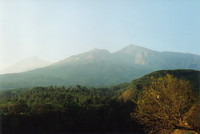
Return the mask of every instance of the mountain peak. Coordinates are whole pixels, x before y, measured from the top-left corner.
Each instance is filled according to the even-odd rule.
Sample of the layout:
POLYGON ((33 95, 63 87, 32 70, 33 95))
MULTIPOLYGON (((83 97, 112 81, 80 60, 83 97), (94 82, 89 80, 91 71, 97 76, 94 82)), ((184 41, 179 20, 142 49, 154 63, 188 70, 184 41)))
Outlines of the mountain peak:
POLYGON ((129 45, 116 52, 117 53, 121 53, 131 55, 138 53, 146 53, 152 51, 154 51, 140 46, 134 45, 129 45))
POLYGON ((130 51, 134 51, 132 50, 136 51, 141 50, 139 51, 144 50, 149 50, 147 51, 151 50, 140 46, 131 44, 132 45, 129 45, 121 49, 121 50, 128 51, 126 50, 130 51))
POLYGON ((109 55, 111 53, 107 50, 105 49, 101 49, 95 48, 93 49, 88 52, 84 53, 84 55, 95 57, 104 57, 109 55))
POLYGON ((141 48, 142 47, 134 44, 131 44, 124 47, 125 48, 134 48, 132 47, 136 48, 137 47, 141 48))
POLYGON ((98 51, 102 50, 98 48, 94 48, 89 51, 98 51))
POLYGON ((68 62, 78 62, 82 61, 80 62, 87 61, 97 59, 103 59, 107 58, 110 54, 111 53, 107 50, 105 49, 101 49, 95 48, 87 52, 81 54, 75 55, 74 55, 59 62, 57 63, 60 64, 64 64, 68 62))
POLYGON ((91 50, 90 49, 89 53, 111 53, 107 50, 105 49, 101 49, 95 48, 91 50))
POLYGON ((127 57, 126 60, 128 62, 133 62, 134 64, 143 65, 147 64, 148 59, 147 57, 152 54, 153 50, 152 50, 142 47, 135 45, 129 45, 125 47, 115 53, 115 54, 120 56, 123 57, 127 57))
POLYGON ((2 70, 0 70, 0 74, 13 73, 17 73, 33 70, 39 68, 40 68, 50 65, 51 63, 47 61, 42 60, 36 56, 32 56, 34 57, 29 57, 20 61, 18 61, 18 62, 14 64, 9 67, 2 70))

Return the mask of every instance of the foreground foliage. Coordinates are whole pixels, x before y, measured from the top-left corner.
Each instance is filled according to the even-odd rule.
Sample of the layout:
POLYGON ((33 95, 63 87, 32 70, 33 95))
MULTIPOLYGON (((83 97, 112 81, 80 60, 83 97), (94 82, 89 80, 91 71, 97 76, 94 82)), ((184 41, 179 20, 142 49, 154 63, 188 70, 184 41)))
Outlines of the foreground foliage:
POLYGON ((139 120, 140 123, 146 125, 146 130, 150 133, 161 133, 161 130, 165 129, 168 130, 172 130, 176 128, 187 129, 196 130, 194 131, 199 131, 200 123, 200 103, 198 94, 194 94, 192 85, 187 81, 182 79, 178 79, 169 74, 164 77, 161 77, 157 79, 153 78, 153 82, 143 88, 143 89, 138 96, 136 103, 137 107, 134 113, 132 113, 132 116, 139 120))

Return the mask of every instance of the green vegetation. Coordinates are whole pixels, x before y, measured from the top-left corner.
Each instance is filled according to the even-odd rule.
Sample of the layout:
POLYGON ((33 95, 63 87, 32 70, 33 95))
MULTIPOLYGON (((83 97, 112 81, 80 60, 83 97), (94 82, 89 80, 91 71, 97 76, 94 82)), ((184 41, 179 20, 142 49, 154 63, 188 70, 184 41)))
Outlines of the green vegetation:
POLYGON ((152 77, 156 78, 154 79, 166 76, 168 74, 172 75, 177 78, 179 79, 183 79, 188 81, 192 84, 194 88, 193 90, 197 90, 194 92, 197 92, 199 95, 200 97, 199 87, 200 89, 200 71, 181 69, 177 70, 161 70, 153 72, 149 74, 145 75, 142 77, 138 79, 134 80, 127 85, 122 88, 121 91, 130 90, 129 92, 131 93, 132 91, 132 97, 130 94, 128 98, 125 98, 125 96, 127 96, 122 94, 121 98, 125 100, 136 100, 137 98, 138 93, 143 90, 143 87, 147 86, 153 81, 152 77), (126 90, 123 90, 124 89, 126 90))
POLYGON ((153 82, 152 82, 147 86, 143 87, 143 89, 138 96, 137 103, 136 101, 137 107, 135 111, 132 115, 134 118, 138 119, 140 123, 146 125, 147 132, 155 134, 156 133, 161 133, 160 131, 164 129, 169 130, 173 130, 176 128, 181 128, 186 130, 189 129, 200 131, 199 127, 200 119, 200 103, 199 96, 195 94, 192 86, 188 81, 180 79, 175 78, 171 75, 167 74, 165 77, 161 77, 157 79, 152 78, 153 82))
POLYGON ((108 89, 100 89, 82 87, 78 85, 79 86, 66 88, 64 87, 37 87, 32 89, 24 90, 13 90, 1 92, 0 104, 2 123, 2 133, 47 133, 82 132, 91 132, 95 133, 100 132, 138 132, 142 132, 140 125, 130 118, 130 112, 134 109, 134 105, 131 101, 127 102, 121 101, 114 95, 114 90, 108 89))
POLYGON ((174 130, 184 129, 195 130, 195 131, 199 130, 199 99, 198 97, 200 93, 199 86, 200 85, 199 76, 200 72, 192 70, 163 70, 151 73, 129 83, 125 83, 107 88, 91 88, 78 85, 73 87, 55 86, 46 86, 23 89, 6 90, 0 92, 0 105, 1 125, 2 133, 20 133, 89 133, 143 133, 145 129, 150 133, 163 133, 170 132, 174 130))

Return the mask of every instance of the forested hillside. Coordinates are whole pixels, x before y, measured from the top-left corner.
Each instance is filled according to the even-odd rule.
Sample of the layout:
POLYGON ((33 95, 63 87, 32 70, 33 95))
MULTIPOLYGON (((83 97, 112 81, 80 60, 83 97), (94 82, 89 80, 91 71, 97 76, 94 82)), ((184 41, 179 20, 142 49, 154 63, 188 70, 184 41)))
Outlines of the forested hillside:
MULTIPOLYGON (((124 83, 119 85, 106 88, 91 88, 78 85, 73 87, 68 87, 60 86, 36 87, 28 89, 5 90, 0 92, 0 102, 1 124, 1 129, 3 133, 51 133, 87 133, 85 132, 94 133, 143 133, 146 128, 144 123, 141 125, 138 118, 133 113, 138 110, 139 103, 137 103, 141 97, 141 93, 146 92, 145 90, 152 91, 148 89, 152 89, 151 85, 157 81, 161 82, 169 76, 165 84, 173 86, 180 80, 192 85, 188 90, 192 93, 190 98, 195 98, 194 93, 197 97, 200 92, 199 87, 199 80, 200 72, 192 70, 164 70, 151 73, 129 83, 124 83), (171 83, 167 81, 176 80, 171 83)), ((193 105, 199 107, 195 100, 186 107, 190 110, 193 105)), ((159 134, 161 130, 168 129, 164 124, 162 127, 156 130, 159 134)), ((171 132, 177 128, 175 123, 173 124, 169 131, 171 132)), ((176 87, 180 91, 184 88, 176 87)), ((173 107, 167 110, 172 112, 173 107)), ((198 131, 198 126, 194 129, 198 131)), ((155 88, 160 87, 157 84, 155 88)), ((156 92, 160 92, 160 88, 156 92)), ((185 111, 186 114, 189 111, 185 111)), ((193 115, 195 115, 193 111, 193 115)))
POLYGON ((153 81, 151 78, 157 78, 165 76, 166 74, 170 74, 177 78, 182 79, 184 79, 191 82, 193 84, 194 88, 193 90, 197 90, 200 94, 200 89, 199 91, 200 85, 200 71, 190 70, 185 70, 180 69, 176 70, 161 70, 153 72, 149 74, 145 75, 142 77, 138 79, 134 80, 128 84, 123 88, 124 90, 124 91, 121 96, 122 99, 126 100, 130 100, 135 99, 137 94, 142 90, 144 86, 146 86, 153 81))

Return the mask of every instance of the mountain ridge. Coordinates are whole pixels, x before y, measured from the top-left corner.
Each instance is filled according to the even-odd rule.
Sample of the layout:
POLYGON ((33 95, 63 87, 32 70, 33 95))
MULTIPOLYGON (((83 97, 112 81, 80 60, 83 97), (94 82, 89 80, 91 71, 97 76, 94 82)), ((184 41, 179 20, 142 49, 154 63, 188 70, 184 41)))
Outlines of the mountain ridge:
POLYGON ((17 87, 24 87, 43 86, 56 85, 61 86, 72 85, 76 85, 78 84, 86 86, 95 86, 99 87, 110 86, 118 84, 118 83, 127 82, 142 76, 146 74, 157 70, 176 69, 187 69, 200 70, 200 56, 196 55, 179 53, 171 52, 161 52, 148 49, 134 45, 129 45, 116 52, 112 53, 104 49, 93 49, 87 52, 72 56, 64 59, 49 66, 42 68, 22 73, 6 75, 0 75, 0 89, 5 89, 17 87))
POLYGON ((51 64, 51 62, 46 61, 42 60, 36 56, 34 56, 21 60, 14 64, 4 69, 0 70, 0 74, 13 73, 19 73, 28 71, 40 68, 45 67, 51 64))

